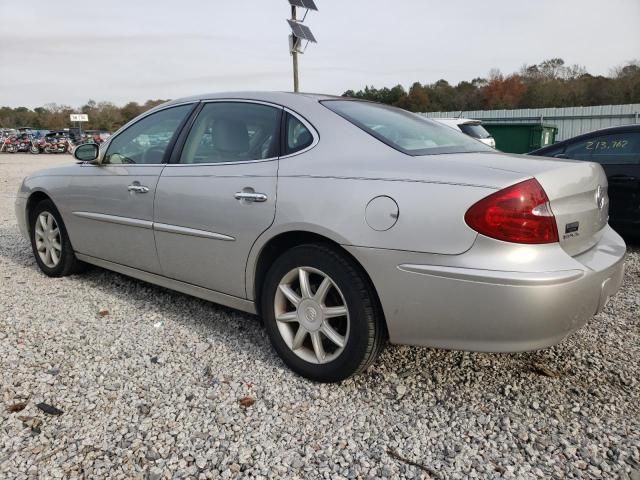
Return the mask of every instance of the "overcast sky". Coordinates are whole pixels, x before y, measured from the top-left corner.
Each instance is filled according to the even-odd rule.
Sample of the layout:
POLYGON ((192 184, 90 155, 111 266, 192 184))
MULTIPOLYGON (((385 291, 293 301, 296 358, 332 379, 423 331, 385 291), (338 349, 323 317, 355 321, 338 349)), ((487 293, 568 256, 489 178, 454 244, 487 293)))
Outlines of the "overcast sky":
MULTIPOLYGON (((67 0, 58 3, 47 0, 12 1, 0 0, 0 105, 36 107, 51 102, 79 106, 91 98, 123 104, 131 100, 142 102, 150 98, 175 98, 197 93, 234 90, 292 90, 291 61, 288 51, 289 26, 284 19, 290 14, 287 0, 111 0, 105 1, 67 0)), ((452 83, 485 75, 495 66, 507 74, 547 58, 562 57, 567 63, 584 65, 592 74, 608 74, 613 67, 640 56, 640 0, 486 0, 482 1, 422 0, 316 0, 320 12, 309 12, 306 22, 319 40, 300 58, 301 90, 335 94, 373 84, 378 87, 402 84, 407 87, 415 81, 430 83, 442 78, 452 83)))

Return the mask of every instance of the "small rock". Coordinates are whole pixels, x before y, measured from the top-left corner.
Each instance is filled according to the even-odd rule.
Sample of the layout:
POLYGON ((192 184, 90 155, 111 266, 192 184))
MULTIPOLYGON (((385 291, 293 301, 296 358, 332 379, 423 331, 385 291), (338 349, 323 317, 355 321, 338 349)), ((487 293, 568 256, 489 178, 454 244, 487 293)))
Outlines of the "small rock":
POLYGON ((148 479, 151 480, 159 480, 163 477, 163 472, 160 468, 154 467, 149 470, 149 474, 148 479))
POLYGON ((106 308, 102 308, 98 311, 98 315, 102 317, 109 315, 109 310, 105 309, 106 308))
POLYGON ((150 408, 149 406, 145 404, 142 404, 138 406, 138 412, 142 415, 148 415, 150 412, 150 408))

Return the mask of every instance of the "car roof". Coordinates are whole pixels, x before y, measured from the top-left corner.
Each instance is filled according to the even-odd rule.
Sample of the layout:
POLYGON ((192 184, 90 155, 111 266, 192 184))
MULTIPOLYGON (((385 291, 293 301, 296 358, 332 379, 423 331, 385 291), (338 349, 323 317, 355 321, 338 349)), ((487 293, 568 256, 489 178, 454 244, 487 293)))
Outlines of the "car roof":
POLYGON ((221 92, 195 95, 181 98, 170 101, 162 105, 166 105, 184 103, 193 101, 197 101, 221 99, 237 99, 254 100, 275 103, 283 103, 296 102, 304 100, 316 102, 321 100, 338 99, 347 99, 344 97, 314 93, 307 93, 305 92, 299 93, 279 91, 232 91, 230 92, 221 92))

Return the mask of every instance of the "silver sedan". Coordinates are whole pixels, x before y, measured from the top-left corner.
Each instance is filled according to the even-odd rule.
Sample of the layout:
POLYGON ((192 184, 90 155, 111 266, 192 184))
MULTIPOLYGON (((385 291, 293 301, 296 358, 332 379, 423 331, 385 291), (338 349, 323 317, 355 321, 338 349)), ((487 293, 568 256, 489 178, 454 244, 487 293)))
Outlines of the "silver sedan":
POLYGON ((41 171, 23 180, 15 208, 21 229, 30 241, 39 268, 50 277, 72 274, 88 263, 261 316, 276 351, 293 371, 317 381, 339 381, 368 367, 387 342, 452 349, 510 352, 543 348, 555 344, 598 312, 621 285, 626 246, 608 224, 607 180, 599 164, 501 154, 466 135, 400 109, 337 97, 284 93, 237 93, 196 96, 166 103, 132 120, 100 147, 87 144, 76 149, 77 165, 41 171))

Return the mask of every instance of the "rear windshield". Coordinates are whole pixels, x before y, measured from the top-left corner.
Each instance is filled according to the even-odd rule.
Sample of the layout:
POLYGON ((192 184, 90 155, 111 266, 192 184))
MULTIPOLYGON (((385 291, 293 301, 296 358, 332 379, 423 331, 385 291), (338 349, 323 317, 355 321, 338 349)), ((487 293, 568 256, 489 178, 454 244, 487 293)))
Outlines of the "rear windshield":
POLYGON ((491 134, 482 126, 483 125, 470 123, 468 124, 460 124, 459 127, 462 132, 470 136, 475 138, 482 139, 490 138, 491 134))
POLYGON ((370 102, 347 100, 324 100, 323 105, 386 144, 406 154, 415 156, 448 153, 461 153, 487 151, 494 150, 460 132, 436 122, 398 108, 370 102))

